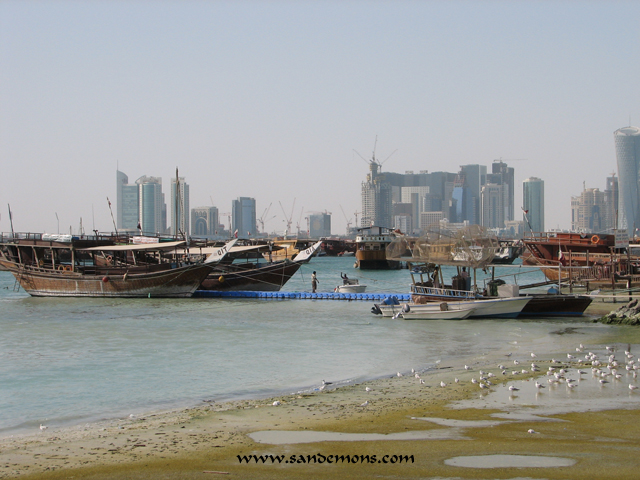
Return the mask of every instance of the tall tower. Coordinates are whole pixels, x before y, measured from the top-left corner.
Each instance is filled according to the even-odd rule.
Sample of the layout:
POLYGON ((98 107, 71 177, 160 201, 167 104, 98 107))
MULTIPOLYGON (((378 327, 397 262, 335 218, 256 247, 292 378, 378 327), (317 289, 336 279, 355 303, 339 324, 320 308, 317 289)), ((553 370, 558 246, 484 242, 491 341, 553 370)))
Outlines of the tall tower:
POLYGON ((184 177, 177 177, 172 179, 171 184, 171 235, 186 234, 189 232, 189 186, 185 181, 184 177))
POLYGON ((117 192, 116 196, 117 206, 117 227, 119 231, 136 231, 139 219, 138 189, 138 185, 128 183, 128 176, 121 171, 117 171, 117 192))
POLYGON ((142 176, 136 182, 138 189, 139 219, 141 230, 144 235, 151 235, 164 234, 166 229, 165 225, 166 219, 166 209, 164 203, 164 197, 162 191, 162 179, 158 177, 142 176))
POLYGON ((385 181, 385 176, 379 173, 380 164, 373 158, 370 162, 370 172, 367 176, 367 180, 362 183, 361 196, 362 194, 362 206, 361 227, 366 228, 374 225, 384 227, 391 228, 392 200, 392 188, 390 184, 385 181))
POLYGON ((626 230, 630 238, 640 232, 640 128, 629 126, 618 130, 614 132, 615 147, 618 169, 619 202, 618 207, 618 228, 626 230))
POLYGON ((238 199, 232 201, 232 233, 236 231, 239 238, 255 237, 257 233, 256 216, 256 203, 254 198, 244 197, 239 197, 238 199))
POLYGON ((545 232, 544 221, 544 181, 536 177, 531 177, 523 181, 523 194, 524 226, 525 234, 529 234, 537 232, 545 232))

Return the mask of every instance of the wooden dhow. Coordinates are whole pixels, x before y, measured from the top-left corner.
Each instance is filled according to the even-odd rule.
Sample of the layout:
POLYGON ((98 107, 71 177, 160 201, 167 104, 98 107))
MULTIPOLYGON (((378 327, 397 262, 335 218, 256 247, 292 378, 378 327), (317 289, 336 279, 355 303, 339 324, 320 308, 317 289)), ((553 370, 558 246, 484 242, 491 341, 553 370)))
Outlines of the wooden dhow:
POLYGON ((0 264, 12 273, 22 288, 32 296, 93 297, 190 297, 218 262, 223 259, 236 240, 226 244, 201 263, 177 262, 167 253, 185 245, 183 241, 136 245, 118 243, 116 238, 107 236, 95 237, 63 235, 24 234, 11 236, 0 243, 0 264))

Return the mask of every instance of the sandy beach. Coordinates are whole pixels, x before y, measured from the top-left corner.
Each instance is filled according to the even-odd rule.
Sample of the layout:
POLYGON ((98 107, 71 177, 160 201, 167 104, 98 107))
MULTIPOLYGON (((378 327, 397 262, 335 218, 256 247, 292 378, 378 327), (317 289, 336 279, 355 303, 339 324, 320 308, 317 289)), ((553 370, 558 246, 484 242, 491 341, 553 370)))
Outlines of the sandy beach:
MULTIPOLYGON (((368 478, 373 477, 412 478, 637 478, 640 438, 640 394, 626 388, 635 381, 628 372, 624 378, 598 383, 589 365, 582 365, 562 352, 535 358, 539 371, 531 371, 528 351, 506 358, 504 352, 492 352, 462 363, 440 364, 436 370, 398 375, 334 389, 328 385, 314 393, 221 403, 205 402, 199 407, 60 429, 49 428, 32 435, 0 439, 0 478, 86 479, 211 478, 229 476, 239 478, 368 478), (547 382, 549 368, 567 370, 566 377, 579 377, 574 401, 563 392, 570 390, 565 379, 536 388, 534 382, 547 382), (482 376, 487 389, 475 383, 482 376), (513 364, 517 355, 522 365, 513 364), (509 391, 508 384, 519 390, 509 391), (559 402, 546 401, 558 397, 559 402)), ((598 303, 589 308, 592 315, 609 312, 613 305, 598 303)), ((619 338, 615 358, 624 357, 625 338, 619 338)))

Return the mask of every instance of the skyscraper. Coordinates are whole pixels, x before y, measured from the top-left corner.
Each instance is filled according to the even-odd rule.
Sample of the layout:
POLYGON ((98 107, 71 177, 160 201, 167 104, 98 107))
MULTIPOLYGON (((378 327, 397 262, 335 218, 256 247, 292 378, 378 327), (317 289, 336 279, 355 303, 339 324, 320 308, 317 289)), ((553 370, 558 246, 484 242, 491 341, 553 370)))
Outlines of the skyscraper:
POLYGON ((544 181, 536 177, 531 177, 523 181, 523 208, 524 226, 525 234, 530 234, 533 232, 545 232, 544 221, 544 181))
POLYGON ((379 226, 390 228, 392 224, 392 189, 390 184, 385 180, 385 176, 377 172, 381 166, 374 158, 370 162, 370 172, 367 176, 367 180, 362 183, 361 196, 362 194, 362 206, 361 227, 379 226))
POLYGON ((571 229, 577 231, 591 233, 602 233, 606 228, 604 224, 605 218, 605 212, 604 193, 597 188, 585 188, 580 196, 571 196, 572 220, 571 229))
POLYGON ((203 236, 214 236, 218 234, 219 215, 218 208, 214 206, 208 207, 196 207, 191 210, 191 221, 192 235, 203 236))
POLYGON ((619 200, 618 209, 618 228, 627 231, 630 238, 639 233, 640 227, 640 128, 630 126, 614 131, 615 146, 618 169, 619 200))
POLYGON ((606 187, 604 191, 605 214, 604 215, 604 226, 609 234, 617 228, 618 214, 619 194, 618 179, 613 172, 612 175, 606 179, 606 187))
POLYGON ((232 201, 232 232, 237 232, 237 236, 241 238, 246 238, 250 236, 255 237, 257 232, 256 217, 256 203, 254 198, 240 197, 238 199, 232 201))
POLYGON ((136 231, 139 219, 138 189, 138 185, 128 183, 128 176, 121 171, 117 171, 117 190, 116 195, 117 209, 117 229, 120 231, 136 231))
POLYGON ((138 187, 139 220, 142 233, 146 235, 153 235, 164 234, 166 230, 166 208, 162 191, 162 179, 158 177, 144 176, 135 181, 138 187))
POLYGON ((189 210, 189 186, 185 181, 184 177, 177 178, 173 178, 171 182, 171 235, 186 234, 189 232, 189 218, 188 214, 189 210))

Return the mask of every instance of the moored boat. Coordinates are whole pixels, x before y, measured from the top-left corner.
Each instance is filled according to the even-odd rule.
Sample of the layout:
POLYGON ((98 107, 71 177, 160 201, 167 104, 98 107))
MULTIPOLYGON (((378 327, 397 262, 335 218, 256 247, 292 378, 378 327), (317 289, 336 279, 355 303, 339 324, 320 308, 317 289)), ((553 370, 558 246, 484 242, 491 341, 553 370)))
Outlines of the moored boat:
POLYGON ((32 296, 107 297, 190 297, 209 273, 214 265, 222 260, 235 241, 230 242, 213 253, 204 262, 175 262, 169 253, 184 245, 183 241, 141 245, 119 244, 111 237, 77 237, 73 236, 53 238, 40 234, 31 234, 26 236, 13 236, 0 244, 1 253, 0 264, 12 273, 22 288, 32 296))
POLYGON ((294 261, 288 259, 276 262, 260 263, 257 257, 262 255, 268 247, 264 245, 232 247, 227 258, 232 263, 222 262, 215 266, 211 273, 205 278, 199 288, 201 290, 256 291, 279 291, 309 258, 315 254, 320 247, 321 241, 299 253, 294 261), (251 257, 255 257, 255 263, 251 257))
POLYGON ((378 270, 382 269, 386 270, 397 269, 401 268, 402 262, 392 259, 387 258, 386 251, 387 246, 401 233, 399 231, 379 226, 373 226, 371 227, 358 229, 358 234, 356 237, 356 266, 363 270, 378 270))

